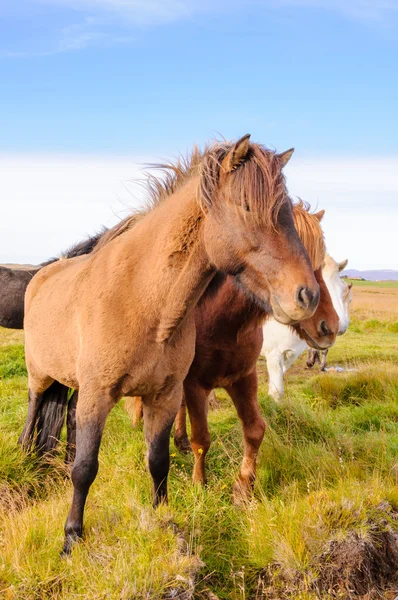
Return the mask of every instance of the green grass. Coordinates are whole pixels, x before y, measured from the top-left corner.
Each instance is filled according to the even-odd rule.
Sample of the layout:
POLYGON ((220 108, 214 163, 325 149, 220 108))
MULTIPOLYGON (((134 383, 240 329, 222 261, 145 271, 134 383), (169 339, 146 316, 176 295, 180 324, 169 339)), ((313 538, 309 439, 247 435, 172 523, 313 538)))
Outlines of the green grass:
POLYGON ((322 567, 322 556, 330 544, 355 532, 365 540, 377 529, 397 528, 398 493, 395 470, 398 453, 398 355, 397 334, 381 323, 372 324, 354 319, 352 329, 337 341, 328 358, 329 364, 339 364, 357 370, 341 373, 308 372, 304 368, 304 356, 292 369, 286 383, 286 396, 279 405, 267 396, 264 362, 260 361, 260 404, 268 425, 259 460, 254 500, 242 509, 232 505, 231 490, 242 455, 242 434, 233 406, 223 390, 217 393, 221 405, 209 415, 213 441, 208 460, 208 486, 204 489, 191 485, 192 457, 180 455, 171 444, 170 505, 154 512, 151 507, 150 479, 145 466, 145 446, 141 429, 133 430, 121 403, 110 413, 100 453, 100 472, 89 494, 85 520, 85 540, 76 547, 70 560, 60 559, 64 523, 71 500, 71 484, 60 456, 44 464, 23 453, 16 443, 26 415, 26 378, 20 337, 11 339, 5 330, 0 332, 0 598, 31 600, 52 599, 104 599, 189 598, 206 599, 327 598, 339 596, 317 595, 314 590, 322 567))
POLYGON ((398 280, 396 281, 392 280, 380 281, 356 280, 357 279, 344 278, 344 280, 348 282, 352 282, 354 286, 366 287, 383 288, 398 288, 398 280))
POLYGON ((22 345, 18 344, 12 344, 0 347, 0 379, 5 379, 20 376, 27 375, 24 356, 24 349, 22 345))

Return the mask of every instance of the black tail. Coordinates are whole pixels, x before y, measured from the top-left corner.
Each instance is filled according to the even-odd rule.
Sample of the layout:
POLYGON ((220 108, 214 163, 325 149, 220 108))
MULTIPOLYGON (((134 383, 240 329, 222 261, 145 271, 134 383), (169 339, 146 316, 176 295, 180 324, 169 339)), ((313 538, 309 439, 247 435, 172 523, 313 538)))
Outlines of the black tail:
POLYGON ((37 452, 41 455, 52 451, 57 447, 65 420, 68 401, 69 388, 58 382, 54 381, 48 389, 44 392, 42 401, 37 415, 36 424, 37 435, 35 441, 35 445, 37 452))

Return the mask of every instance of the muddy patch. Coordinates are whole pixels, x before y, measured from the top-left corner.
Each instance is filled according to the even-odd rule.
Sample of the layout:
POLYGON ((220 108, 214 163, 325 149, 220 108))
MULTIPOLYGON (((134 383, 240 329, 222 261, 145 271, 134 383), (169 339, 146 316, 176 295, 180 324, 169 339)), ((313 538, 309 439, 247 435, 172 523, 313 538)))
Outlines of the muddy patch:
POLYGON ((398 532, 396 524, 398 516, 386 502, 382 508, 389 517, 369 521, 367 532, 363 534, 356 531, 350 531, 340 539, 333 539, 328 542, 319 556, 305 573, 299 572, 286 573, 280 564, 271 564, 259 574, 257 590, 255 596, 256 600, 291 600, 300 598, 324 600, 328 599, 351 600, 394 600, 398 595, 398 532))
POLYGON ((320 574, 314 586, 318 593, 327 593, 330 598, 362 598, 366 599, 383 598, 387 589, 394 587, 398 594, 398 533, 393 531, 387 525, 385 530, 380 530, 379 526, 373 526, 365 538, 352 531, 344 540, 339 541, 333 540, 322 555, 320 563, 320 574))

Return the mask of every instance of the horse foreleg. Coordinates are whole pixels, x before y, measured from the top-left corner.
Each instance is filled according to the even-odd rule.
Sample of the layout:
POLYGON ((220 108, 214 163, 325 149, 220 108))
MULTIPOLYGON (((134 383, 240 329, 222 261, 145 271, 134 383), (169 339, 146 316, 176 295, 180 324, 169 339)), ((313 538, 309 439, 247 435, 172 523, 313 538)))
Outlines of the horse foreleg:
POLYGON ((64 530, 65 534, 63 554, 70 554, 73 544, 77 539, 82 537, 84 508, 89 489, 98 472, 98 454, 105 422, 108 415, 115 403, 111 396, 105 393, 99 396, 80 387, 79 394, 79 399, 76 410, 76 456, 72 470, 72 479, 74 490, 71 509, 67 518, 64 530))
POLYGON ((226 388, 233 401, 242 424, 244 437, 244 455, 238 478, 234 484, 233 493, 234 502, 238 504, 250 498, 254 484, 256 475, 256 463, 258 452, 264 436, 266 425, 264 420, 261 415, 257 396, 258 386, 256 369, 252 373, 226 388))
POLYGON ((183 389, 182 382, 174 385, 171 389, 162 391, 156 398, 143 398, 144 428, 145 437, 148 451, 148 464, 153 483, 153 506, 155 507, 162 502, 167 502, 167 481, 169 469, 169 449, 171 429, 177 413, 181 405, 183 389))
POLYGON ((320 363, 320 371, 324 372, 326 369, 326 362, 328 351, 328 349, 326 349, 322 351, 322 357, 320 363))
POLYGON ((188 382, 187 379, 184 383, 184 390, 185 398, 191 425, 191 445, 194 455, 193 481, 199 483, 206 484, 206 471, 205 467, 206 455, 210 447, 211 442, 207 419, 208 411, 208 399, 209 391, 203 388, 195 382, 188 382))
POLYGON ((266 355, 268 376, 269 380, 268 390, 268 394, 276 401, 280 400, 284 393, 284 385, 283 381, 284 379, 283 368, 284 362, 283 355, 278 348, 266 355))
POLYGON ((174 442, 176 447, 179 451, 183 453, 187 453, 191 451, 191 446, 188 438, 186 424, 186 404, 184 396, 183 398, 181 407, 177 414, 175 421, 174 428, 174 442))
POLYGON ((308 348, 308 352, 306 364, 307 368, 312 368, 315 364, 316 362, 320 362, 319 353, 320 352, 312 348, 308 348))

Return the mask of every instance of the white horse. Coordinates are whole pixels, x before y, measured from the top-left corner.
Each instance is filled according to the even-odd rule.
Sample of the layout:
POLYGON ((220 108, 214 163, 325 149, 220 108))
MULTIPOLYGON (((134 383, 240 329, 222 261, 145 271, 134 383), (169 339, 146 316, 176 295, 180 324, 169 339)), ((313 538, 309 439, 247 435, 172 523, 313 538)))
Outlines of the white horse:
MULTIPOLYGON (((284 374, 308 346, 294 331, 291 327, 278 323, 275 319, 269 318, 263 327, 264 339, 261 354, 266 358, 269 381, 269 395, 278 400, 284 395, 284 374)), ((349 325, 349 309, 352 298, 351 283, 347 284, 340 278, 339 274, 347 265, 348 259, 339 263, 326 254, 322 270, 324 280, 331 296, 332 301, 339 318, 339 328, 338 335, 345 333, 349 325)), ((308 367, 313 365, 320 354, 314 354, 313 363, 309 357, 308 367)), ((323 369, 325 364, 327 351, 323 351, 324 355, 322 359, 323 369)))

